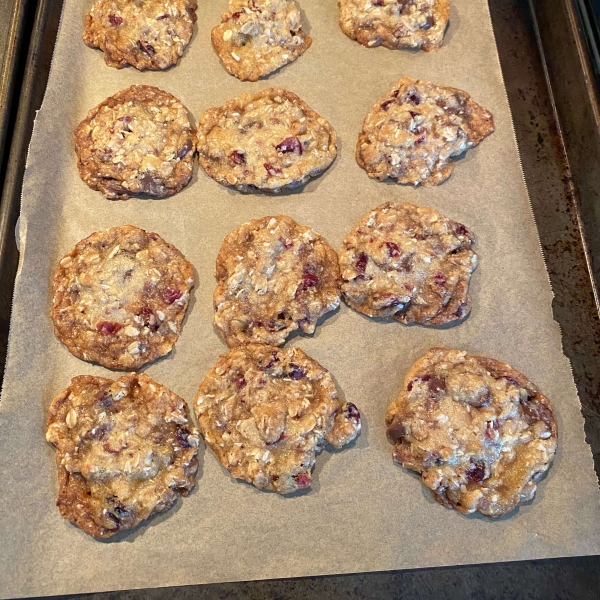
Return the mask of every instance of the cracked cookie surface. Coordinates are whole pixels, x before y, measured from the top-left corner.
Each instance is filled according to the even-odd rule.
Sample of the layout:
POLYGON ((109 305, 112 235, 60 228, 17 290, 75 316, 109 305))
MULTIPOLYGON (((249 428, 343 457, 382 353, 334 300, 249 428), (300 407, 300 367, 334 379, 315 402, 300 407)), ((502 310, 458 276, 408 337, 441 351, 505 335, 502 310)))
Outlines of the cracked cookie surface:
POLYGON ((196 16, 197 4, 195 0, 96 0, 86 18, 83 36, 84 43, 92 48, 98 48, 103 51, 106 64, 111 67, 122 68, 129 64, 140 70, 163 70, 177 63, 191 39, 196 16))
POLYGON ((135 369, 170 352, 178 338, 194 281, 193 267, 175 247, 167 243, 157 233, 149 233, 130 225, 97 232, 82 240, 60 262, 53 278, 53 304, 51 314, 56 335, 76 357, 114 369, 135 369))
POLYGON ((312 482, 311 471, 315 463, 316 455, 327 442, 338 449, 354 440, 361 430, 361 414, 353 403, 342 403, 338 397, 334 382, 328 371, 298 348, 283 349, 261 344, 249 344, 231 350, 217 360, 216 366, 208 373, 200 385, 195 401, 195 409, 205 441, 213 450, 224 467, 235 477, 251 483, 258 488, 285 494, 310 487, 312 482))
POLYGON ((367 47, 383 46, 390 49, 407 48, 429 51, 436 50, 442 45, 449 18, 450 0, 338 0, 340 11, 340 25, 343 33, 367 47))
POLYGON ((200 163, 208 175, 224 186, 232 186, 243 192, 261 191, 274 193, 302 185, 325 170, 334 160, 337 154, 337 137, 331 126, 295 94, 279 88, 269 88, 255 94, 244 94, 220 107, 211 108, 202 115, 198 127, 198 149, 200 163))
POLYGON ((465 92, 454 88, 438 86, 429 82, 402 77, 390 93, 380 99, 365 119, 357 144, 356 155, 357 162, 371 178, 383 180, 389 177, 403 184, 434 186, 443 182, 452 174, 455 164, 451 159, 474 147, 494 131, 493 115, 478 104, 465 92))
POLYGON ((191 124, 187 108, 175 97, 159 88, 143 85, 134 85, 112 96, 90 111, 75 131, 75 145, 80 176, 90 188, 101 191, 106 198, 125 200, 133 196, 146 195, 161 198, 170 196, 181 190, 191 180, 195 145, 195 131, 191 124))
POLYGON ((439 325, 463 318, 468 315, 471 308, 471 299, 468 291, 470 278, 477 265, 477 256, 473 250, 474 235, 467 227, 446 217, 433 209, 406 203, 402 204, 387 202, 371 211, 361 219, 356 228, 346 236, 339 257, 343 282, 342 291, 347 302, 352 308, 372 317, 391 318, 406 324, 439 325))
POLYGON ((256 81, 283 66, 294 61, 310 47, 312 40, 302 29, 301 14, 293 0, 230 0, 229 12, 222 14, 222 22, 212 30, 211 37, 213 45, 228 72, 242 80, 256 81))
POLYGON ((499 517, 534 497, 538 482, 550 466, 557 447, 557 423, 550 401, 522 374, 502 362, 456 350, 432 348, 411 367, 404 381, 404 389, 387 410, 386 420, 388 437, 394 442, 394 458, 405 467, 417 471, 438 502, 466 514, 478 512, 490 517, 499 517))
POLYGON ((282 345, 290 333, 298 329, 305 333, 313 333, 319 318, 339 306, 341 281, 337 253, 310 227, 300 225, 288 216, 281 215, 252 220, 226 236, 217 258, 215 275, 218 281, 214 294, 214 322, 219 332, 230 347, 249 342, 257 342, 276 345, 282 345))
POLYGON ((55 397, 49 409, 46 439, 55 446, 60 489, 57 504, 63 517, 94 537, 107 538, 122 530, 130 529, 154 515, 168 510, 180 496, 187 496, 196 484, 197 456, 199 437, 197 429, 190 423, 187 405, 182 399, 144 374, 127 374, 116 380, 90 376, 73 377, 70 386, 55 397))

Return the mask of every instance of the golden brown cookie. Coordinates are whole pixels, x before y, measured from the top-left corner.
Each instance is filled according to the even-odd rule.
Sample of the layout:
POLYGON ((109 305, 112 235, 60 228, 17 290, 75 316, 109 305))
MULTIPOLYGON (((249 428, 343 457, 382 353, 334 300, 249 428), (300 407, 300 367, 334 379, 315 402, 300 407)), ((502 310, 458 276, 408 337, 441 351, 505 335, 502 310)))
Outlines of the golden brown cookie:
POLYGON ((243 192, 261 191, 275 193, 302 185, 325 170, 335 159, 337 152, 337 137, 331 126, 295 94, 279 88, 269 88, 255 94, 244 94, 220 107, 210 109, 203 114, 198 125, 198 149, 200 163, 208 175, 224 186, 232 186, 243 192))
POLYGON ((228 72, 242 80, 256 81, 285 65, 294 61, 310 47, 312 40, 302 29, 300 12, 293 0, 229 0, 229 12, 222 14, 222 22, 212 30, 211 38, 214 47, 228 72))
POLYGON ((339 307, 341 282, 337 254, 324 239, 310 228, 299 224, 286 215, 252 220, 231 233, 225 238, 217 259, 215 272, 218 282, 214 295, 214 320, 216 328, 230 347, 253 341, 281 346, 292 331, 299 330, 305 333, 314 333, 318 318, 339 307))
POLYGON ((222 464, 235 477, 251 483, 258 488, 285 494, 310 487, 312 482, 311 474, 316 455, 327 442, 338 449, 355 439, 361 428, 361 415, 354 404, 342 402, 338 397, 334 382, 328 371, 298 348, 283 349, 261 344, 249 344, 231 350, 220 358, 201 383, 195 401, 195 409, 205 441, 214 451, 222 464))
POLYGON ((464 225, 448 218, 433 209, 406 203, 402 204, 387 202, 371 211, 361 219, 356 228, 346 236, 339 257, 343 281, 342 290, 346 301, 352 308, 372 317, 392 318, 405 324, 440 325, 464 318, 471 310, 471 299, 469 293, 470 278, 477 265, 477 256, 472 249, 474 242, 473 233, 464 225))
POLYGON ((80 176, 90 188, 101 191, 107 198, 125 200, 133 196, 146 195, 161 198, 173 195, 187 185, 192 176, 193 157, 195 150, 195 131, 191 124, 187 108, 174 96, 155 87, 142 85, 134 85, 119 92, 91 110, 75 131, 75 145, 80 176))
POLYGON ((452 174, 455 164, 451 159, 474 147, 494 131, 493 116, 479 105, 465 92, 454 88, 438 86, 429 82, 402 77, 396 84, 391 92, 380 99, 365 119, 357 144, 356 155, 358 164, 365 169, 369 177, 384 180, 389 177, 403 184, 434 186, 443 182, 452 174))
POLYGON ((490 517, 499 517, 534 497, 537 483, 549 468, 557 447, 557 423, 550 401, 523 375, 509 366, 493 359, 469 355, 463 351, 432 348, 412 366, 405 378, 403 391, 389 407, 386 416, 387 432, 394 445, 394 458, 405 467, 417 471, 438 502, 466 514, 478 512, 490 517))
POLYGON ((84 43, 92 48, 98 48, 103 51, 106 64, 111 67, 122 68, 129 64, 140 70, 163 70, 177 63, 191 39, 196 16, 197 4, 195 0, 96 0, 86 18, 83 36, 84 43))
POLYGON ((170 352, 179 335, 194 281, 193 267, 175 247, 167 243, 157 233, 148 233, 134 226, 127 225, 94 233, 80 242, 60 262, 53 278, 53 304, 51 313, 56 335, 76 357, 114 369, 133 370, 170 352))
POLYGON ((70 386, 56 396, 49 408, 46 439, 55 446, 60 488, 57 504, 63 517, 94 537, 107 538, 122 530, 130 529, 154 515, 168 510, 180 496, 187 496, 196 484, 198 431, 190 422, 187 406, 182 399, 144 374, 127 374, 115 380, 91 376, 79 376, 72 379, 70 386))
POLYGON ((381 45, 390 49, 407 48, 428 51, 436 50, 442 45, 449 18, 450 5, 449 0, 338 0, 340 11, 340 25, 344 33, 349 37, 356 40, 366 47, 375 47, 381 45))

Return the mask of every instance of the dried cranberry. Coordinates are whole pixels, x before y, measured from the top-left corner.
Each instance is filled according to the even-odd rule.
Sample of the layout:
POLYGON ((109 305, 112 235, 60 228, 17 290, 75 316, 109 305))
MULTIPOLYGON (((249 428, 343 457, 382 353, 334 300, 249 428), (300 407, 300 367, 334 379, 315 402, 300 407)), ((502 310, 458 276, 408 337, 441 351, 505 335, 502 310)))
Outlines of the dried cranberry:
POLYGON ((108 441, 103 444, 103 448, 105 452, 116 455, 120 452, 121 448, 117 449, 113 448, 108 441))
POLYGON ((164 20, 169 18, 171 16, 168 14, 164 14, 157 17, 155 18, 158 20, 164 20))
POLYGON ((245 165, 246 163, 246 159, 244 154, 238 151, 233 151, 229 156, 229 158, 234 164, 239 165, 245 165))
POLYGON ((183 292, 175 288, 169 286, 162 291, 161 297, 163 301, 167 304, 171 305, 177 300, 183 296, 183 292))
POLYGON ((486 422, 486 430, 484 436, 489 441, 493 441, 495 437, 494 431, 499 429, 500 425, 495 417, 494 419, 486 422))
POLYGON ((272 332, 279 331, 284 328, 285 328, 285 324, 278 321, 274 319, 269 319, 264 325, 267 330, 268 331, 272 332))
POLYGON ((303 153, 303 146, 298 137, 293 137, 289 137, 285 139, 279 144, 275 147, 279 152, 286 153, 294 153, 300 155, 303 153))
POLYGON ((400 257, 401 253, 399 248, 397 244, 392 242, 386 242, 385 244, 387 247, 389 256, 392 258, 396 258, 400 257))
POLYGON ((278 174, 282 174, 282 169, 268 163, 264 163, 264 167, 266 170, 269 177, 272 177, 278 174))
POLYGON ((239 390, 246 386, 247 383, 244 376, 240 376, 236 381, 236 386, 238 390, 239 390))
POLYGON ((113 335, 119 331, 122 327, 122 325, 118 323, 111 322, 105 321, 97 323, 96 328, 101 334, 106 335, 113 335))
POLYGON ((273 442, 267 442, 267 445, 270 446, 277 444, 280 442, 281 442, 288 438, 287 437, 284 432, 282 432, 278 439, 273 442))
POLYGON ((242 11, 238 11, 233 13, 232 13, 231 17, 236 20, 244 13, 242 11))
POLYGON ((294 380, 299 380, 305 377, 306 371, 301 367, 291 362, 289 366, 288 377, 294 380))
POLYGON ((425 142, 426 140, 426 134, 424 134, 417 138, 417 139, 415 142, 416 145, 421 144, 425 142))
POLYGON ((407 100, 412 103, 416 105, 420 105, 421 100, 420 96, 417 91, 413 91, 407 96, 407 100))
POLYGON ((409 111, 409 113, 413 119, 417 116, 420 114, 413 111, 409 111))
POLYGON ((122 122, 126 124, 128 124, 133 121, 133 117, 129 115, 125 115, 123 116, 118 118, 117 120, 122 122))
POLYGON ((279 357, 278 359, 277 351, 273 351, 271 356, 267 360, 266 364, 261 365, 259 363, 258 368, 262 370, 266 370, 272 368, 276 363, 280 362, 279 357))
POLYGON ((433 16, 429 15, 426 20, 426 22, 420 27, 423 29, 430 29, 434 24, 434 20, 433 16))
POLYGON ((149 55, 149 56, 153 56, 155 54, 155 50, 153 46, 149 43, 145 41, 141 40, 138 40, 137 43, 138 48, 143 52, 149 55))
POLYGON ((364 273, 366 269, 368 258, 366 254, 362 253, 358 255, 358 259, 355 265, 355 270, 360 273, 364 273))
POLYGON ((319 279, 316 273, 316 268, 314 264, 306 263, 303 269, 301 285, 302 290, 317 286, 319 283, 319 279))
POLYGON ((176 434, 176 438, 178 442, 182 448, 191 448, 192 446, 189 441, 189 437, 191 433, 186 427, 178 427, 176 434))
POLYGON ((372 0, 372 5, 375 6, 383 6, 384 4, 384 0, 372 0))
POLYGON ((385 101, 381 104, 381 109, 385 111, 387 111, 388 110, 390 105, 395 103, 395 101, 394 99, 390 99, 385 101))
POLYGON ((458 235, 468 235, 469 231, 463 224, 458 224, 455 228, 455 234, 458 235))
POLYGON ((361 415, 359 410, 354 404, 350 402, 346 404, 345 411, 346 420, 350 420, 355 422, 355 424, 359 424, 361 420, 361 415))
MULTIPOLYGON (((107 409, 111 407, 114 401, 113 396, 108 392, 104 392, 94 403, 99 407, 107 409)), ((99 437, 98 439, 104 439, 99 437)))
POLYGON ((447 281, 446 277, 443 273, 439 272, 435 275, 434 274, 433 280, 435 284, 441 286, 445 286, 447 281))
POLYGON ((123 22, 123 18, 119 16, 112 13, 111 12, 108 16, 109 23, 113 26, 118 26, 122 24, 123 22))
POLYGON ((301 473, 295 476, 294 476, 298 489, 305 489, 311 486, 312 480, 310 474, 306 473, 301 473))
POLYGON ((288 249, 293 247, 293 241, 289 240, 284 239, 286 238, 280 237, 279 236, 278 240, 283 246, 284 248, 288 249))
POLYGON ((473 483, 478 483, 482 482, 485 478, 485 464, 482 460, 472 464, 466 473, 466 476, 469 481, 473 483))
POLYGON ((158 329, 159 325, 158 320, 154 313, 151 309, 147 307, 143 307, 137 314, 142 320, 142 324, 150 329, 150 330, 155 331, 158 329))

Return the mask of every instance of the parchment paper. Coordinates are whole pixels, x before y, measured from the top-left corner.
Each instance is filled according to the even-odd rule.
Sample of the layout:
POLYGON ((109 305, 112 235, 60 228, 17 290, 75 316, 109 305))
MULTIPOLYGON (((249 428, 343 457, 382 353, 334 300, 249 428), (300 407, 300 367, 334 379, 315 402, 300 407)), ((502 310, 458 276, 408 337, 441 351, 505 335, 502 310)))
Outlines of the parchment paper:
POLYGON ((562 354, 560 330, 551 312, 552 296, 523 179, 486 2, 482 0, 453 0, 450 27, 444 47, 437 54, 363 48, 340 32, 336 0, 300 0, 314 45, 297 61, 260 83, 243 83, 226 73, 209 43, 209 32, 227 6, 227 0, 201 0, 196 33, 180 64, 165 73, 141 73, 129 68, 119 71, 104 66, 103 55, 82 45, 82 24, 92 0, 66 0, 47 95, 36 121, 25 178, 20 229, 21 262, 16 287, 8 364, 0 411, 0 588, 2 596, 42 595, 407 568, 591 554, 600 551, 600 519, 598 487, 568 360, 562 354), (118 375, 72 357, 51 333, 49 282, 58 260, 79 240, 99 229, 129 223, 157 232, 178 247, 197 268, 197 285, 181 337, 172 353, 143 370, 191 402, 199 382, 225 348, 212 326, 213 266, 222 240, 229 231, 252 218, 283 212, 319 231, 336 248, 363 214, 387 199, 424 203, 471 227, 476 234, 480 265, 472 281, 473 311, 464 324, 445 328, 410 327, 368 319, 344 306, 320 325, 313 337, 298 336, 288 343, 300 346, 332 372, 343 397, 359 406, 364 416, 363 433, 353 446, 336 453, 325 451, 318 459, 313 490, 293 498, 262 492, 231 478, 209 450, 201 450, 197 490, 172 510, 131 532, 104 543, 93 539, 62 519, 55 504, 58 489, 53 450, 44 440, 45 415, 52 398, 77 374, 118 375), (200 171, 189 186, 171 199, 110 202, 78 179, 72 132, 91 107, 133 83, 154 84, 178 96, 197 119, 204 110, 245 92, 278 85, 297 93, 333 124, 341 140, 339 157, 329 171, 297 193, 280 196, 245 195, 223 188, 200 171), (551 399, 559 416, 560 442, 554 465, 540 485, 535 500, 496 522, 479 516, 466 517, 437 505, 416 476, 394 464, 384 425, 385 408, 396 396, 408 367, 432 345, 458 348, 503 360, 528 375, 551 399), (448 182, 434 189, 416 189, 371 181, 355 162, 354 148, 362 120, 378 99, 402 74, 464 89, 494 114, 497 131, 463 159, 448 182))

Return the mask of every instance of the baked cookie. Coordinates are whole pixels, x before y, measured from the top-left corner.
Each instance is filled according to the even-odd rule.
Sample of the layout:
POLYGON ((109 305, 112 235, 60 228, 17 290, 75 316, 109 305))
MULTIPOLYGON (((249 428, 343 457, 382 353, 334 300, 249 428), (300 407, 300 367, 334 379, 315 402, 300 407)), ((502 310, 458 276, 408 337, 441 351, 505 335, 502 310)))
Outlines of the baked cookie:
POLYGON ((198 125, 198 149, 200 163, 209 176, 224 186, 233 186, 243 192, 263 191, 276 193, 282 190, 298 187, 325 170, 335 159, 337 152, 337 137, 331 126, 295 94, 279 88, 269 88, 255 94, 244 94, 220 107, 210 109, 203 114, 198 125))
POLYGON ((91 110, 75 131, 75 145, 80 176, 90 188, 101 191, 107 198, 124 200, 142 194, 161 198, 173 195, 184 187, 192 177, 193 156, 195 151, 195 130, 191 124, 187 108, 172 95, 155 87, 142 85, 134 85, 119 92, 91 110))
POLYGON ((103 51, 106 64, 111 67, 122 68, 129 64, 140 70, 163 70, 177 63, 191 39, 196 16, 197 4, 195 0, 96 0, 86 18, 83 36, 84 43, 92 48, 98 48, 103 51))
POLYGON ((472 249, 474 242, 473 233, 465 226, 444 216, 433 209, 412 204, 397 204, 388 201, 371 211, 361 219, 356 228, 346 236, 339 257, 343 282, 342 291, 347 302, 352 308, 369 316, 391 318, 406 324, 439 325, 464 318, 471 310, 471 300, 468 289, 471 275, 477 265, 477 256, 472 249))
POLYGON ((193 267, 175 247, 166 243, 159 235, 128 225, 97 232, 82 240, 60 262, 53 278, 53 304, 51 312, 55 333, 73 355, 85 361, 96 362, 108 368, 133 370, 170 352, 178 338, 194 281, 193 267))
POLYGON ((73 377, 70 386, 55 397, 49 409, 46 439, 56 447, 59 485, 58 506, 63 517, 94 537, 107 538, 122 530, 130 529, 154 515, 168 510, 180 496, 187 496, 196 484, 197 456, 199 437, 197 429, 190 423, 187 406, 182 399, 144 374, 127 374, 115 381, 101 377, 87 376, 73 377))
POLYGON ((555 453, 557 444, 557 424, 550 401, 523 375, 509 366, 493 359, 469 355, 463 351, 432 348, 412 366, 405 378, 403 391, 387 410, 386 420, 388 437, 394 442, 394 458, 405 467, 421 473, 423 482, 431 491, 438 502, 466 514, 478 512, 490 517, 499 517, 534 497, 537 483, 548 469, 555 453))
POLYGON ((356 155, 358 164, 367 171, 369 177, 384 180, 389 177, 403 184, 434 186, 444 182, 451 174, 455 164, 450 159, 477 145, 494 130, 492 114, 472 100, 466 92, 453 88, 438 86, 428 82, 402 77, 391 92, 379 100, 365 120, 358 141, 356 155))
POLYGON ((321 236, 308 227, 300 225, 286 215, 251 220, 226 236, 217 258, 215 275, 218 281, 214 294, 214 320, 216 328, 230 347, 249 342, 257 342, 276 345, 282 345, 291 332, 299 329, 305 333, 313 333, 319 318, 339 306, 341 281, 337 255, 321 236))
POLYGON ((251 483, 258 488, 285 494, 310 487, 312 482, 311 471, 315 463, 315 456, 327 442, 338 449, 355 439, 361 428, 361 415, 354 404, 342 402, 338 397, 334 382, 328 371, 298 348, 283 349, 261 344, 249 344, 231 350, 217 360, 216 366, 207 374, 200 385, 195 401, 195 409, 205 441, 213 450, 223 465, 235 477, 251 483))
POLYGON ((285 65, 294 61, 310 47, 312 40, 302 29, 301 15, 293 0, 229 0, 229 12, 222 14, 222 22, 212 30, 211 37, 213 45, 227 71, 241 80, 256 81, 285 65))
POLYGON ((450 5, 449 0, 338 0, 340 11, 340 25, 343 32, 349 37, 356 40, 366 47, 375 47, 381 45, 389 49, 408 48, 429 51, 436 50, 442 45, 449 18, 450 5))

